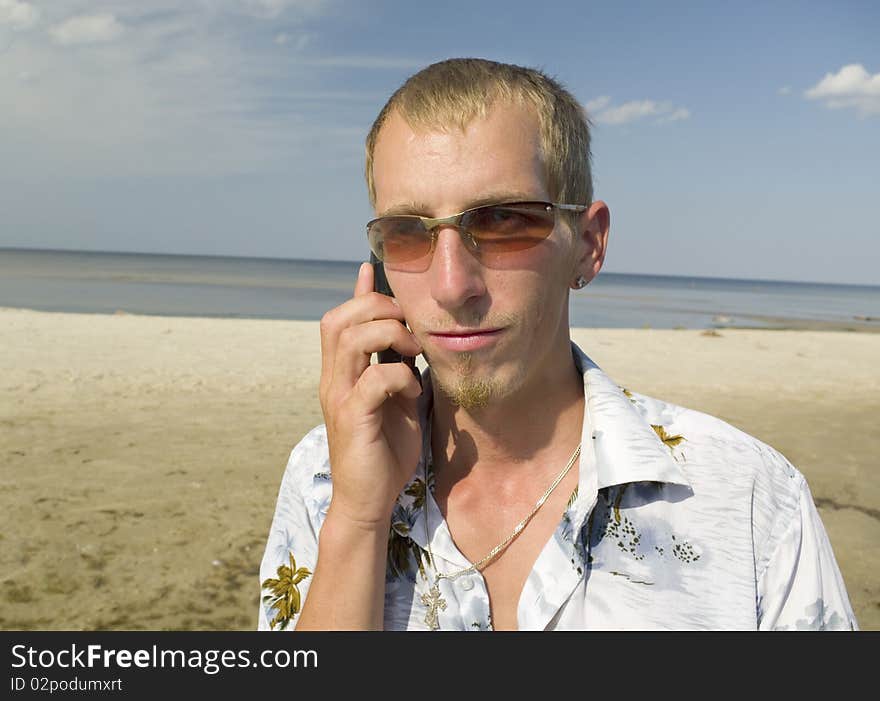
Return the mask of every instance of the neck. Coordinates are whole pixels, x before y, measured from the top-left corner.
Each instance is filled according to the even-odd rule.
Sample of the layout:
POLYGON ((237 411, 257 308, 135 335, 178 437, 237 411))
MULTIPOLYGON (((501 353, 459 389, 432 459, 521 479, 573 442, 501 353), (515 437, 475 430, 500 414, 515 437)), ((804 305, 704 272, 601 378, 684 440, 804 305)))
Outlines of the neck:
POLYGON ((435 472, 443 471, 447 480, 457 481, 465 477, 495 481, 501 477, 508 479, 525 472, 537 461, 553 465, 565 461, 580 441, 584 412, 583 378, 576 367, 567 341, 563 350, 552 355, 555 362, 546 362, 544 371, 534 375, 529 383, 520 387, 514 392, 478 409, 469 410, 453 404, 442 392, 435 392, 432 426, 432 448, 435 472))

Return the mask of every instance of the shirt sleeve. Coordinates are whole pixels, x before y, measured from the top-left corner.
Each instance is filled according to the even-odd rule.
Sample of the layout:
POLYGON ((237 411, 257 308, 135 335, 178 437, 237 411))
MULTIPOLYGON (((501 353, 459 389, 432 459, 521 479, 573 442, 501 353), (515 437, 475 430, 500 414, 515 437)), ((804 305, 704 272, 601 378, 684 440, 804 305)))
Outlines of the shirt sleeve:
POLYGON ((326 483, 327 499, 329 505, 329 473, 322 473, 322 463, 326 464, 323 427, 318 428, 322 430, 316 435, 317 429, 308 434, 292 451, 283 476, 272 523, 260 569, 260 600, 258 616, 258 630, 295 630, 298 616, 306 599, 317 559, 319 522, 326 511, 315 499, 316 490, 315 483, 326 483))
POLYGON ((760 630, 857 630, 858 626, 852 610, 843 579, 835 559, 828 536, 822 523, 805 479, 801 475, 798 504, 773 551, 768 563, 758 579, 758 626, 760 630))

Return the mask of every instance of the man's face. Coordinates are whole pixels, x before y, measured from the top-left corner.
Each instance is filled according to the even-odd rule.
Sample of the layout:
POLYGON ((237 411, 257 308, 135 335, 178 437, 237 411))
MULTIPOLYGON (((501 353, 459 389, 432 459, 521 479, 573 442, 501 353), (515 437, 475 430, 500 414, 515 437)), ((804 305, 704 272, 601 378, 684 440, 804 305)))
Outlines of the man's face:
MULTIPOLYGON (((552 377, 551 364, 570 361, 567 290, 577 273, 577 249, 573 235, 558 216, 556 228, 546 240, 531 249, 510 253, 488 268, 469 251, 454 226, 440 227, 429 269, 418 273, 386 270, 389 281, 411 329, 422 345, 436 386, 464 408, 479 407, 524 390, 527 396, 552 377)), ((474 120, 463 133, 454 128, 447 132, 414 132, 396 112, 383 125, 374 152, 374 173, 377 216, 389 211, 441 218, 490 201, 549 201, 540 151, 537 117, 527 108, 505 103, 496 105, 485 119, 474 120)))

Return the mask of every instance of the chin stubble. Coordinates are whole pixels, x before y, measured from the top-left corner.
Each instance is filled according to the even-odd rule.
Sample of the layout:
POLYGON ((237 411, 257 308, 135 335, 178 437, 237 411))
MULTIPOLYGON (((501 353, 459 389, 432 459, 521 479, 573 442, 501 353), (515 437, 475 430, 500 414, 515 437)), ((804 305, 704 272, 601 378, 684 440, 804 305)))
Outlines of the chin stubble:
POLYGON ((434 374, 433 379, 437 387, 453 404, 466 410, 478 409, 487 406, 492 398, 498 395, 498 381, 493 378, 486 379, 472 376, 471 371, 472 357, 471 353, 462 353, 459 357, 454 369, 454 377, 451 382, 444 382, 434 374))

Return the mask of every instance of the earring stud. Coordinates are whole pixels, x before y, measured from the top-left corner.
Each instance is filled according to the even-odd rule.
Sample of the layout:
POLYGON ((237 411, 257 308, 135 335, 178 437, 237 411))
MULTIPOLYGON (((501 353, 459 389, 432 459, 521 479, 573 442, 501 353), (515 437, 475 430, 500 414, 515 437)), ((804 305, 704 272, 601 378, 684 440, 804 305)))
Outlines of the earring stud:
POLYGON ((588 282, 583 275, 579 275, 575 281, 574 285, 576 289, 581 289, 586 286, 588 282))

